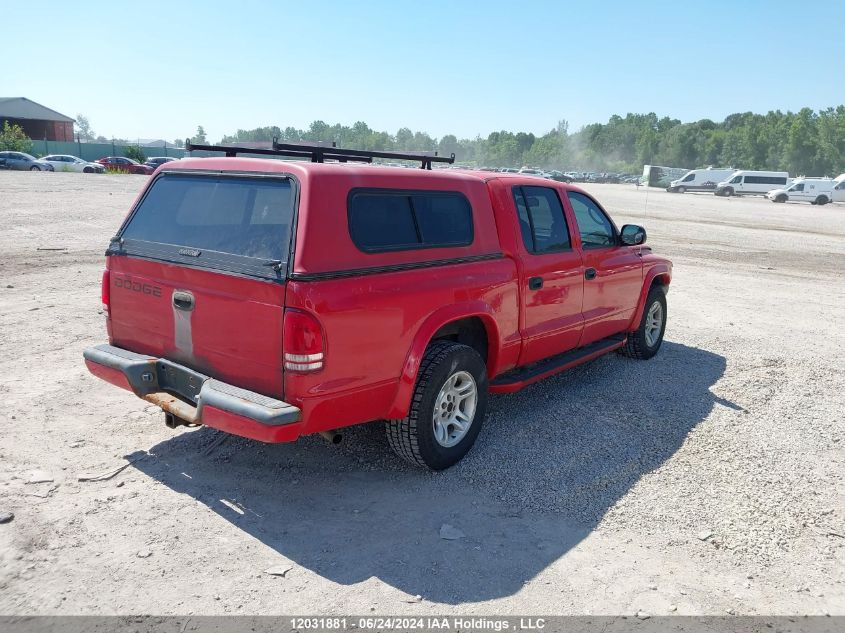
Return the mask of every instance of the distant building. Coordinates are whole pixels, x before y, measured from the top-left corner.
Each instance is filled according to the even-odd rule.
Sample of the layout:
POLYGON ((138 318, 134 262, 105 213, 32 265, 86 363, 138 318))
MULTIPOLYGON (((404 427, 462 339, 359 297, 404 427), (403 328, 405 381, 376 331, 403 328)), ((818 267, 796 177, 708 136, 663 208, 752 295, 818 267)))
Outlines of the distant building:
POLYGON ((137 145, 141 147, 157 148, 168 147, 172 148, 175 147, 173 142, 162 139, 137 139, 137 145))
POLYGON ((74 141, 73 126, 75 120, 28 99, 23 97, 0 97, 0 127, 6 120, 11 124, 18 124, 32 140, 64 141, 74 141))

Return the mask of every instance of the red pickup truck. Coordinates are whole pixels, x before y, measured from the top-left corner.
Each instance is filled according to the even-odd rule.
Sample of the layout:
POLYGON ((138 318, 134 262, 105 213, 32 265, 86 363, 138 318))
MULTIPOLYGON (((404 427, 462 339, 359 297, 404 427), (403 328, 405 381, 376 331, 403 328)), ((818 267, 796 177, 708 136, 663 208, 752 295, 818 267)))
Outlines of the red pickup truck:
POLYGON ((341 427, 385 419, 388 442, 402 458, 437 471, 453 465, 468 452, 480 431, 490 393, 506 393, 614 350, 639 359, 651 358, 661 345, 667 317, 666 296, 673 265, 644 246, 646 230, 633 224, 618 229, 595 198, 575 186, 525 175, 430 168, 446 158, 416 157, 427 170, 339 162, 369 159, 366 152, 280 147, 278 154, 311 157, 312 162, 238 157, 234 148, 215 148, 228 156, 188 159, 161 165, 138 198, 107 250, 101 290, 109 342, 84 351, 86 366, 95 375, 163 408, 168 426, 200 424, 264 442, 286 442, 314 432, 339 442, 341 427))

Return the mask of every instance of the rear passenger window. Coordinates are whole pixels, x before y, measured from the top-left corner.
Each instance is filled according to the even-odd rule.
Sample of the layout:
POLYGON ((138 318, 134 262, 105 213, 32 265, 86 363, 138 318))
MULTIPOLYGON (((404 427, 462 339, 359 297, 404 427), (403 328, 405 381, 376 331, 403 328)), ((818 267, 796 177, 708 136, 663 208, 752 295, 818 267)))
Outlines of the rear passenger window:
POLYGON ((358 248, 365 252, 376 252, 470 245, 473 240, 472 212, 468 201, 461 193, 449 192, 367 190, 352 192, 349 204, 349 229, 351 238, 358 248))
POLYGON ((566 250, 571 247, 568 229, 560 201, 555 190, 546 187, 528 186, 514 187, 513 191, 520 225, 520 229, 525 247, 530 252, 539 254, 566 250))

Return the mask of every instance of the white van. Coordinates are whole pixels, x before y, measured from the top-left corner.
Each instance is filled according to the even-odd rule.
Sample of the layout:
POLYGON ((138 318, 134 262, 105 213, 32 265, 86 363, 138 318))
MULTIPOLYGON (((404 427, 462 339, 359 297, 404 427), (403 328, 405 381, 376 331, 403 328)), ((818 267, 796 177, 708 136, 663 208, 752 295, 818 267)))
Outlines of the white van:
POLYGON ((687 191, 713 191, 719 182, 726 180, 737 170, 733 169, 716 169, 709 168, 705 169, 695 169, 688 172, 682 177, 676 180, 671 181, 666 191, 676 193, 684 193, 687 191))
POLYGON ((845 172, 834 179, 834 185, 832 195, 832 202, 845 202, 845 172))
POLYGON ((834 180, 829 178, 796 178, 789 187, 774 189, 766 194, 767 198, 774 202, 782 203, 789 201, 802 201, 820 205, 827 204, 833 200, 834 180))
POLYGON ((713 193, 718 196, 747 195, 764 195, 771 190, 779 188, 785 188, 790 184, 788 172, 758 171, 747 171, 741 170, 733 173, 731 177, 719 183, 713 193))

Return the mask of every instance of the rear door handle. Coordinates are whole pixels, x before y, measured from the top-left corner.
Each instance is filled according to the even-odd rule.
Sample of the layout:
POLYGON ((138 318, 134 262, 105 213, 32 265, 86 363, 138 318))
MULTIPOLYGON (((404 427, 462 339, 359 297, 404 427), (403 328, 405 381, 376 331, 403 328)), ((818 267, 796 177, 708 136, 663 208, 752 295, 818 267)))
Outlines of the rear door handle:
POLYGON ((542 288, 543 284, 543 277, 530 277, 528 283, 529 289, 533 290, 537 290, 542 288))
POLYGON ((591 280, 595 278, 597 274, 597 272, 595 268, 587 268, 584 273, 585 277, 587 280, 591 280))

